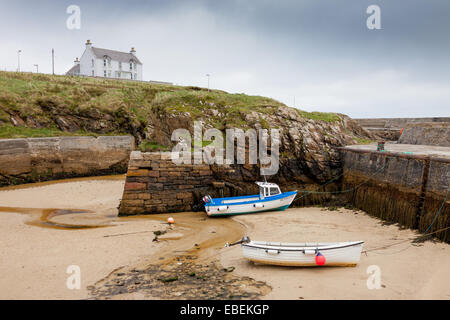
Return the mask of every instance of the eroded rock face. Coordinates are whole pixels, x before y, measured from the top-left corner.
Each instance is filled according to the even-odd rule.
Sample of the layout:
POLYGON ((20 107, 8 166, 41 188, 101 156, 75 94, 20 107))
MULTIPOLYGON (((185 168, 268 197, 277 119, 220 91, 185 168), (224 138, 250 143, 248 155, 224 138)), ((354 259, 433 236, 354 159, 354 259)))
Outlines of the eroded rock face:
MULTIPOLYGON (((337 148, 343 146, 357 143, 356 138, 373 139, 372 135, 358 125, 355 121, 344 115, 338 115, 335 121, 312 120, 301 116, 297 110, 287 107, 278 107, 274 113, 264 113, 252 111, 241 116, 245 119, 245 126, 236 126, 235 120, 213 108, 209 111, 205 111, 205 115, 194 120, 202 122, 204 130, 210 127, 218 128, 224 132, 226 128, 240 128, 247 129, 276 128, 280 129, 280 169, 277 175, 271 178, 279 182, 297 182, 301 184, 308 184, 321 183, 340 173, 341 167, 341 159, 337 148)), ((163 145, 169 145, 175 143, 170 140, 173 130, 181 128, 189 130, 193 136, 194 119, 188 112, 177 114, 161 114, 151 119, 147 132, 147 139, 163 145)), ((260 178, 257 166, 233 166, 237 173, 227 180, 236 183, 250 181, 260 178)))

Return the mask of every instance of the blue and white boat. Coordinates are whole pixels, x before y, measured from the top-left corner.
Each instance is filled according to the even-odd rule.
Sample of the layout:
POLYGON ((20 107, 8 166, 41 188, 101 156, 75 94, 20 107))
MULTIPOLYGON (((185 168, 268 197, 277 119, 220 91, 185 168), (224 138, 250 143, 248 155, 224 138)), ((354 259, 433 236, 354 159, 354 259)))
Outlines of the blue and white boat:
POLYGON ((260 191, 258 195, 222 198, 212 198, 209 196, 202 197, 205 204, 205 211, 209 217, 245 214, 269 211, 283 211, 289 207, 297 195, 297 191, 286 192, 282 192, 277 184, 264 182, 256 182, 260 191))

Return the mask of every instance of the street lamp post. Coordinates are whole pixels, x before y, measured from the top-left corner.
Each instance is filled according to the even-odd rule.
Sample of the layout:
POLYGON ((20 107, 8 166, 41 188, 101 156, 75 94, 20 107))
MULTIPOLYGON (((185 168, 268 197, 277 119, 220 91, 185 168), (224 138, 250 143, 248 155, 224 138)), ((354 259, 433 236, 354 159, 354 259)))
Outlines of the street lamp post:
POLYGON ((54 75, 55 74, 54 69, 54 50, 52 47, 52 74, 54 75))
POLYGON ((20 53, 23 51, 19 50, 18 49, 17 55, 18 53, 18 72, 20 72, 20 53))
POLYGON ((206 75, 208 78, 208 91, 210 91, 210 74, 206 74, 206 75))

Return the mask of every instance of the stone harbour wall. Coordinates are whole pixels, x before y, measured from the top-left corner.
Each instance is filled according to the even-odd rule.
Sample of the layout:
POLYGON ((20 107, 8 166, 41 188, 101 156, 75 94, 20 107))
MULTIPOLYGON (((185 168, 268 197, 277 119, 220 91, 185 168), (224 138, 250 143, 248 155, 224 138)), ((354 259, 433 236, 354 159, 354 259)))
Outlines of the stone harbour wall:
MULTIPOLYGON (((425 232, 433 221, 439 209, 443 206, 440 214, 428 232, 429 233, 450 227, 450 198, 444 202, 449 185, 450 173, 450 159, 415 155, 399 154, 362 150, 352 150, 344 147, 343 151, 344 163, 344 172, 342 190, 349 191, 344 193, 347 202, 364 211, 388 222, 397 223, 405 227, 416 229, 421 233, 425 232)), ((435 233, 435 237, 450 243, 450 229, 435 233)))
MULTIPOLYGON (((449 125, 450 121, 450 117, 431 117, 429 118, 379 118, 353 119, 363 128, 383 139, 390 141, 395 141, 400 138, 404 138, 405 134, 410 135, 408 132, 413 132, 413 135, 417 137, 414 133, 419 131, 417 130, 410 130, 406 128, 416 126, 421 127, 423 123, 425 128, 427 123, 432 124, 432 127, 438 128, 441 126, 449 125), (400 137, 401 129, 405 129, 400 137)), ((432 132, 438 133, 441 129, 436 129, 427 132, 432 135, 437 135, 432 132)), ((419 144, 431 144, 429 143, 416 143, 419 144)), ((442 144, 434 144, 436 145, 447 146, 442 144)), ((402 143, 412 143, 410 142, 399 142, 402 143)))
POLYGON ((130 215, 159 213, 191 211, 194 205, 198 203, 205 194, 207 194, 214 181, 213 173, 209 165, 201 164, 202 165, 186 164, 176 165, 171 158, 171 152, 166 152, 144 153, 137 151, 131 153, 130 158, 123 196, 119 208, 119 215, 123 216, 130 215))
POLYGON ((65 137, 32 138, 16 139, 0 139, 0 186, 50 180, 62 178, 119 173, 125 173, 131 151, 135 148, 134 138, 130 136, 102 136, 98 137, 86 136, 69 136, 65 137))
POLYGON ((450 147, 450 122, 434 123, 411 123, 407 124, 398 142, 402 144, 431 145, 449 147, 450 147))
POLYGON ((438 123, 450 123, 450 117, 430 117, 428 118, 366 118, 352 119, 355 121, 363 128, 384 128, 399 129, 404 128, 407 124, 412 123, 431 123, 429 122, 438 123))

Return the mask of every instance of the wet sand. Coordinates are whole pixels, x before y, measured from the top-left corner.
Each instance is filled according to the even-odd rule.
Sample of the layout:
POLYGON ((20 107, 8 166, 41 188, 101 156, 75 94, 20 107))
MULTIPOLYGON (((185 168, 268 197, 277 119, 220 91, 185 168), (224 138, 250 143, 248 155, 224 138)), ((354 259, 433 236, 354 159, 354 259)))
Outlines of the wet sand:
MULTIPOLYGON (((360 264, 354 268, 296 268, 255 265, 243 260, 240 247, 223 248, 224 243, 240 239, 245 233, 255 240, 278 241, 332 241, 365 240, 365 250, 398 243, 418 235, 410 230, 401 230, 395 225, 388 226, 360 211, 356 213, 350 210, 324 211, 319 208, 289 209, 285 212, 265 213, 222 219, 207 218, 203 213, 186 213, 172 214, 176 222, 172 228, 166 222, 168 214, 140 217, 117 218, 117 209, 123 189, 123 176, 81 179, 0 189, 0 299, 76 299, 97 298, 93 287, 104 293, 105 285, 134 270, 160 270, 155 265, 161 266, 161 273, 184 272, 193 268, 209 276, 223 267, 234 271, 216 277, 217 283, 229 283, 231 291, 247 287, 256 290, 248 297, 268 299, 450 299, 450 245, 428 241, 415 247, 405 242, 384 250, 374 251, 362 256, 360 264), (378 265, 381 270, 382 289, 368 290, 365 282, 369 276, 366 271, 369 265, 378 265), (69 275, 65 271, 69 265, 78 265, 81 269, 81 290, 69 290, 65 284, 69 275), (154 231, 168 232, 158 236, 159 241, 155 241, 154 231), (191 264, 190 257, 195 257, 195 262, 191 264), (261 288, 261 282, 268 285, 261 288)), ((124 299, 183 298, 182 290, 189 290, 189 286, 202 286, 185 275, 180 281, 165 283, 167 294, 157 293, 157 297, 133 282, 131 289, 120 283, 127 292, 114 291, 112 298, 124 299)), ((205 283, 203 287, 213 289, 216 282, 205 283)), ((210 295, 206 292, 199 291, 199 298, 210 295)))

